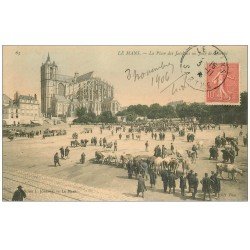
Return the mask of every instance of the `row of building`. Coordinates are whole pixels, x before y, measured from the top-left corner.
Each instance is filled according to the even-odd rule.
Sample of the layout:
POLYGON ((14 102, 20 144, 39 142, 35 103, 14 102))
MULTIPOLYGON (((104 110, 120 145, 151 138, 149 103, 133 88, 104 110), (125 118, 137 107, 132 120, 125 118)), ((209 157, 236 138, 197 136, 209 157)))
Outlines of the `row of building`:
POLYGON ((23 124, 38 123, 42 124, 42 116, 40 111, 40 107, 39 103, 37 99, 37 95, 32 96, 28 95, 21 95, 20 96, 18 92, 16 92, 13 99, 4 94, 3 97, 3 125, 14 125, 23 124))
POLYGON ((114 87, 105 81, 93 76, 93 71, 82 75, 75 73, 74 76, 70 76, 59 74, 58 67, 55 61, 51 62, 49 53, 47 59, 41 66, 41 106, 39 103, 36 95, 32 96, 20 95, 16 93, 13 100, 4 94, 3 99, 3 118, 4 124, 14 124, 36 122, 41 123, 41 119, 45 119, 45 118, 61 120, 65 122, 72 122, 76 117, 76 109, 82 107, 86 108, 87 112, 92 112, 98 115, 105 111, 110 111, 114 116, 120 109, 120 105, 118 101, 114 99, 114 87))

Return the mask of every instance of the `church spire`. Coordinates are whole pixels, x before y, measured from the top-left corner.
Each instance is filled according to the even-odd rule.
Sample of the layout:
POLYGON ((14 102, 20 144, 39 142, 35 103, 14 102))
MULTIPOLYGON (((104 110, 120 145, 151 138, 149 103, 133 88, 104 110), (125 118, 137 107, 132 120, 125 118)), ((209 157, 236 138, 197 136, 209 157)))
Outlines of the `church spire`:
POLYGON ((47 58, 46 62, 50 62, 50 57, 49 52, 47 58))

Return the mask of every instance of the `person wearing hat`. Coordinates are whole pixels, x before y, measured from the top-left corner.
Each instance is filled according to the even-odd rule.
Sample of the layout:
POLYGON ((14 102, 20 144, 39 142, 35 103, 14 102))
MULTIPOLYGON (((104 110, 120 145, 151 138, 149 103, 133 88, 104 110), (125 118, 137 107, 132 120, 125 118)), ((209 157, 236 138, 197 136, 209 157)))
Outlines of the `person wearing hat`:
POLYGON ((144 179, 141 174, 138 175, 138 179, 137 194, 137 198, 141 192, 142 194, 142 198, 144 198, 144 193, 145 189, 147 192, 147 190, 144 179))
POLYGON ((174 143, 175 139, 175 136, 172 132, 172 140, 174 143))
POLYGON ((102 138, 100 138, 99 141, 99 145, 102 146, 102 138))
POLYGON ((155 187, 157 176, 156 171, 154 168, 149 171, 150 181, 151 188, 154 186, 155 187))
POLYGON ((164 194, 165 193, 167 192, 167 190, 169 182, 169 177, 170 173, 169 172, 166 168, 166 166, 161 174, 162 179, 163 183, 164 194))
POLYGON ((215 198, 219 198, 221 189, 220 179, 218 177, 218 173, 215 173, 214 176, 214 188, 215 198))
POLYGON ((193 143, 192 149, 193 153, 194 151, 195 153, 196 158, 198 158, 198 149, 196 145, 194 144, 193 143))
POLYGON ((85 160, 86 156, 84 152, 81 154, 80 163, 83 164, 85 163, 85 160))
POLYGON ((57 165, 61 166, 59 160, 58 152, 56 152, 56 154, 54 156, 54 164, 56 168, 56 164, 59 164, 57 165))
POLYGON ((114 151, 117 151, 117 141, 115 141, 114 144, 114 151))
POLYGON ((187 187, 186 182, 186 178, 183 172, 180 177, 180 183, 181 195, 184 196, 185 196, 185 190, 187 187))
POLYGON ((59 149, 61 154, 61 159, 64 159, 65 151, 63 146, 59 149))
POLYGON ((199 182, 198 178, 198 174, 196 173, 195 173, 193 178, 191 180, 190 187, 192 195, 192 199, 196 199, 195 198, 198 188, 199 182))
POLYGON ((68 158, 69 158, 69 153, 70 151, 68 145, 65 149, 65 157, 68 158))
POLYGON ((162 145, 162 153, 161 157, 164 158, 166 157, 167 151, 167 147, 166 149, 165 145, 162 145))
POLYGON ((129 160, 126 165, 127 166, 128 176, 129 179, 132 179, 133 175, 133 164, 132 160, 129 160))
POLYGON ((210 175, 211 185, 212 191, 215 192, 215 175, 214 171, 211 171, 211 177, 210 175))
POLYGON ((211 181, 209 177, 208 178, 208 173, 205 173, 205 177, 201 180, 202 188, 203 193, 204 193, 203 199, 205 202, 206 194, 210 195, 209 196, 210 201, 211 200, 210 189, 211 185, 211 181))
POLYGON ((191 193, 191 183, 194 176, 193 171, 194 170, 190 170, 188 174, 187 175, 188 184, 189 188, 188 192, 191 193))
POLYGON ((172 172, 170 172, 169 177, 169 195, 171 193, 172 187, 173 189, 173 194, 175 194, 176 180, 177 179, 174 173, 172 172))
POLYGON ((19 185, 13 195, 12 201, 23 201, 24 198, 26 198, 26 194, 22 188, 23 187, 19 185))
POLYGON ((173 155, 174 153, 174 147, 173 143, 171 143, 171 147, 170 148, 172 152, 173 155))

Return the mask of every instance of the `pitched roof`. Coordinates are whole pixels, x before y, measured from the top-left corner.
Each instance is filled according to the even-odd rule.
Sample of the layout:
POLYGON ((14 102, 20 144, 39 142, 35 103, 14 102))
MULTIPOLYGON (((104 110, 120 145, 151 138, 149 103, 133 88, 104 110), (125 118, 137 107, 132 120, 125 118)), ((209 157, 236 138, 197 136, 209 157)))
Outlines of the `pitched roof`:
POLYGON ((65 75, 57 74, 56 76, 56 80, 59 81, 70 83, 72 83, 74 81, 74 77, 65 75))
POLYGON ((11 99, 11 98, 4 94, 3 95, 3 102, 7 102, 6 103, 12 100, 11 99))
POLYGON ((91 78, 93 74, 93 70, 92 72, 87 73, 78 77, 77 76, 76 82, 81 82, 87 80, 91 78))
POLYGON ((19 109, 18 105, 14 104, 12 104, 2 107, 5 109, 10 108, 15 109, 19 109))
POLYGON ((28 100, 35 100, 35 98, 33 96, 21 95, 17 98, 19 99, 28 100))

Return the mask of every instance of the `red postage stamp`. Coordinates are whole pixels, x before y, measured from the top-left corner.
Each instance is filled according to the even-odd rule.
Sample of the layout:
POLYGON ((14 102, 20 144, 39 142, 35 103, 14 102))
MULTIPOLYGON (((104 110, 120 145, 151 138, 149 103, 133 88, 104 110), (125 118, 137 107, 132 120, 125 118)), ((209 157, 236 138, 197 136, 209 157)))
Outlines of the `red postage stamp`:
POLYGON ((207 71, 206 82, 206 104, 215 105, 239 105, 240 103, 239 75, 239 63, 227 63, 229 64, 221 63, 216 63, 212 62, 212 63, 207 64, 206 73, 207 71))

